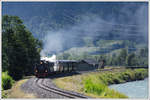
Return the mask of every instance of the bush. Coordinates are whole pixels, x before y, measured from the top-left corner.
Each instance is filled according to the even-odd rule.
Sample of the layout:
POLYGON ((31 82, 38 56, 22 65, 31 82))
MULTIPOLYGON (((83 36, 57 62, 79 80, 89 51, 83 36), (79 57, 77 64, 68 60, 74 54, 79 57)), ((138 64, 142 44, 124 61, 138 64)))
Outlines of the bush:
POLYGON ((2 72, 2 88, 3 90, 10 89, 11 88, 13 83, 14 83, 14 80, 9 76, 7 72, 2 72))
POLYGON ((135 69, 134 72, 135 70, 135 74, 136 80, 141 80, 148 76, 148 70, 144 69, 135 69))

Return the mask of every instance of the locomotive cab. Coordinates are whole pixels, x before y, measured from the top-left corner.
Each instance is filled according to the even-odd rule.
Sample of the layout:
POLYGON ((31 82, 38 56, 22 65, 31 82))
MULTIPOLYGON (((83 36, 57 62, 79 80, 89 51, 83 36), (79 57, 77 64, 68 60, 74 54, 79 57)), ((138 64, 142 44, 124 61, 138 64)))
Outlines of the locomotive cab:
POLYGON ((46 77, 48 74, 48 70, 46 65, 47 64, 42 61, 40 61, 40 64, 36 64, 35 69, 35 76, 38 77, 46 77))

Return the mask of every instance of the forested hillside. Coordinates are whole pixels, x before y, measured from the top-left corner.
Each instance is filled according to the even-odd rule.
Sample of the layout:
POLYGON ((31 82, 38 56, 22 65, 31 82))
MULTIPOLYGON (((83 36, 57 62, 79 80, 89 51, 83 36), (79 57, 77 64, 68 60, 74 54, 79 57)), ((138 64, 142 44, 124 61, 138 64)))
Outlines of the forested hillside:
MULTIPOLYGON (((97 60, 101 58, 105 58, 108 62, 108 65, 128 65, 127 60, 132 58, 138 62, 144 60, 141 65, 147 65, 148 49, 148 3, 144 2, 101 2, 51 2, 33 2, 15 3, 17 2, 5 3, 3 2, 2 14, 5 15, 5 14, 19 16, 23 20, 25 25, 31 32, 33 36, 37 38, 43 42, 43 48, 41 52, 41 56, 50 56, 55 53, 59 59, 81 59, 92 58, 97 60), (122 52, 125 54, 124 58, 119 59, 122 52), (124 60, 121 64, 118 63, 124 60), (144 55, 143 58, 140 56, 144 55)), ((130 65, 138 65, 137 63, 130 65)))

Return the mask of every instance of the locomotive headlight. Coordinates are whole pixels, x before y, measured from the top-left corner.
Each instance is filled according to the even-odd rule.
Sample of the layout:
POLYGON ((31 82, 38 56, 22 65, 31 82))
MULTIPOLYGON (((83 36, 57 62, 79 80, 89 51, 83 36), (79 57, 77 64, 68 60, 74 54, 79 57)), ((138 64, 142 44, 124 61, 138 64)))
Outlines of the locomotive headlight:
POLYGON ((38 72, 36 69, 35 72, 38 72))
POLYGON ((47 72, 47 70, 44 71, 47 72))

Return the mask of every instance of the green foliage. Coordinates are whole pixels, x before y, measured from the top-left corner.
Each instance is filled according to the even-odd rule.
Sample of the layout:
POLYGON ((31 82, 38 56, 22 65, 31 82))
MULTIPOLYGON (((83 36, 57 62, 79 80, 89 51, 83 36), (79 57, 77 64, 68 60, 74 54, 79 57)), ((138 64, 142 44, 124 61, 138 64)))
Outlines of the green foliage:
POLYGON ((74 60, 89 59, 93 59, 97 61, 104 59, 106 62, 105 64, 109 66, 136 66, 143 67, 148 66, 148 49, 146 45, 142 46, 132 41, 126 40, 98 40, 93 43, 94 39, 93 41, 92 38, 88 37, 86 37, 85 36, 84 41, 86 44, 82 47, 74 47, 70 49, 65 51, 64 53, 61 53, 57 55, 59 59, 64 59, 74 60), (141 48, 142 49, 137 49, 137 48, 141 48))
POLYGON ((32 33, 27 30, 23 24, 22 20, 18 17, 16 16, 12 16, 4 15, 2 19, 2 67, 3 71, 8 71, 8 74, 13 77, 13 79, 17 80, 21 78, 22 78, 23 75, 31 75, 33 72, 33 68, 34 64, 40 60, 40 51, 41 45, 42 47, 41 41, 39 41, 32 36, 32 33))
POLYGON ((7 90, 5 89, 10 89, 11 88, 14 81, 8 74, 7 72, 2 72, 2 89, 7 90))
POLYGON ((106 86, 104 84, 94 83, 89 79, 88 79, 86 80, 85 81, 85 86, 84 84, 85 92, 88 93, 93 93, 99 95, 102 93, 106 86))
POLYGON ((121 65, 126 65, 126 61, 125 63, 127 55, 127 50, 126 49, 122 49, 122 50, 119 55, 118 58, 118 64, 121 65))
POLYGON ((137 69, 133 70, 135 71, 135 76, 137 79, 135 80, 139 80, 143 79, 148 76, 148 70, 142 69, 137 69))
POLYGON ((127 65, 130 66, 134 66, 138 65, 138 60, 135 54, 133 53, 131 53, 127 58, 127 65))
POLYGON ((139 69, 131 70, 129 69, 124 72, 112 73, 109 72, 101 74, 98 76, 100 80, 102 80, 103 83, 107 85, 113 84, 117 84, 130 81, 139 80, 143 79, 148 76, 148 70, 146 69, 139 69))
POLYGON ((84 82, 83 80, 85 92, 89 93, 87 92, 96 94, 100 95, 103 91, 105 89, 106 85, 104 84, 100 81, 99 81, 98 77, 96 77, 93 75, 88 75, 84 80, 84 82), (99 88, 98 89, 98 87, 99 87, 99 88))
POLYGON ((143 57, 147 57, 148 55, 148 48, 142 48, 140 51, 140 56, 143 57))
POLYGON ((127 96, 125 96, 125 95, 118 92, 112 89, 109 89, 107 85, 105 84, 104 83, 104 82, 97 77, 93 76, 95 75, 91 75, 89 76, 85 79, 84 80, 84 92, 94 94, 104 98, 127 98, 127 96))
POLYGON ((8 57, 5 51, 4 53, 3 51, 2 55, 2 59, 3 57, 2 62, 2 67, 3 65, 2 71, 4 71, 2 72, 7 71, 7 67, 9 66, 8 60, 8 57))
POLYGON ((141 66, 145 67, 148 66, 148 51, 144 49, 145 50, 141 49, 140 52, 136 52, 138 51, 134 52, 128 53, 128 49, 125 49, 125 48, 121 50, 119 54, 120 55, 115 55, 114 53, 111 57, 110 55, 106 56, 107 61, 106 59, 107 64, 106 62, 107 65, 111 65, 112 67, 112 65, 127 66, 136 66, 143 67, 141 66))
POLYGON ((146 47, 141 49, 140 48, 138 55, 137 54, 138 61, 138 65, 145 66, 143 67, 148 66, 148 48, 146 47))
POLYGON ((1 94, 2 92, 2 98, 7 98, 8 96, 9 95, 2 90, 1 94))
POLYGON ((94 75, 95 74, 90 74, 86 76, 83 80, 84 86, 84 92, 97 95, 104 98, 124 98, 128 97, 126 96, 125 95, 118 92, 112 89, 110 89, 109 90, 108 85, 113 84, 117 84, 126 82, 130 81, 139 80, 143 79, 148 76, 148 70, 146 69, 136 69, 134 70, 128 69, 123 72, 116 72, 114 73, 110 72, 98 73, 94 75))

